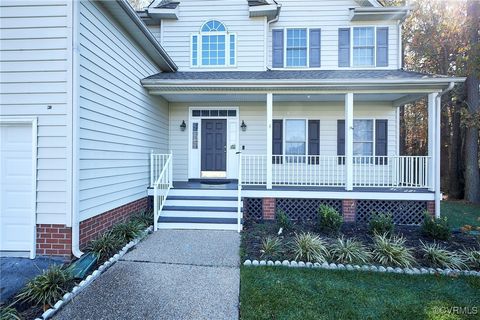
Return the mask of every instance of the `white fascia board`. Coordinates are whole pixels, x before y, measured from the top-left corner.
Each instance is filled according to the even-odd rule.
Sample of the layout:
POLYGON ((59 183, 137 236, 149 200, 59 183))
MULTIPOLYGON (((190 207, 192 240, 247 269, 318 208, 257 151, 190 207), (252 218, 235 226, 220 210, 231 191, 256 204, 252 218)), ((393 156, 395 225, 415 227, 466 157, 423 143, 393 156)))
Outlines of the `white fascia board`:
POLYGON ((403 21, 409 14, 411 10, 411 7, 361 7, 359 8, 354 8, 350 9, 350 20, 353 21, 403 21))
POLYGON ((277 15, 278 9, 277 5, 273 4, 269 4, 271 5, 267 5, 255 6, 249 7, 249 16, 252 17, 265 16, 270 17, 274 17, 277 15))

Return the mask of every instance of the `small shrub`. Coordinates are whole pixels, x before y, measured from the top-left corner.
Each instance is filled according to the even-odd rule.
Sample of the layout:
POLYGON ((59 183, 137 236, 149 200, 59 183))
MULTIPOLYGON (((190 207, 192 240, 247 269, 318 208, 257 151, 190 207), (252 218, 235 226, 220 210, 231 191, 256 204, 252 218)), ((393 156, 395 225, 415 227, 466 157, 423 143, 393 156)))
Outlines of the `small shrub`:
POLYGON ((370 260, 371 256, 370 252, 367 249, 361 242, 350 239, 345 239, 343 236, 335 240, 331 247, 330 253, 334 260, 340 263, 344 263, 348 264, 357 263, 362 264, 366 263, 370 260))
POLYGON ((466 267, 466 266, 461 256, 453 252, 448 251, 442 248, 436 243, 430 244, 426 244, 421 241, 422 247, 421 249, 424 259, 426 259, 431 266, 435 267, 455 269, 461 269, 466 267))
POLYGON ((148 210, 146 211, 140 212, 132 216, 131 221, 139 224, 143 227, 141 228, 144 229, 154 224, 154 217, 153 212, 152 210, 148 210))
POLYGON ((371 219, 369 223, 369 228, 371 233, 375 235, 377 234, 380 235, 384 234, 391 235, 393 234, 394 228, 393 218, 391 214, 379 213, 373 213, 371 219))
POLYGON ((132 221, 128 222, 122 223, 115 225, 112 229, 112 234, 118 238, 122 243, 122 244, 125 243, 129 242, 134 239, 139 235, 143 228, 143 224, 136 222, 138 221, 132 221))
POLYGON ((279 209, 276 212, 276 221, 279 228, 284 228, 282 229, 286 230, 291 228, 291 222, 286 214, 283 210, 279 209))
POLYGON ((108 259, 116 253, 120 248, 122 244, 119 238, 110 231, 108 231, 98 238, 91 241, 90 242, 87 247, 87 250, 92 252, 97 255, 97 259, 101 261, 108 259))
POLYGON ((393 266, 408 267, 412 265, 415 260, 410 249, 405 246, 405 239, 401 236, 395 236, 391 237, 387 234, 379 235, 381 234, 376 234, 374 238, 373 259, 379 263, 383 265, 389 266, 393 266))
POLYGON ((281 253, 282 247, 282 242, 280 238, 276 237, 267 236, 266 238, 262 239, 262 248, 260 251, 261 253, 261 257, 264 257, 268 259, 272 259, 276 257, 281 253))
POLYGON ((294 241, 293 239, 292 249, 295 255, 295 260, 299 260, 311 262, 325 262, 329 255, 328 249, 327 249, 325 241, 320 238, 319 236, 308 233, 303 233, 301 234, 295 234, 294 241))
POLYGON ((448 240, 451 234, 450 227, 449 229, 447 218, 445 217, 436 219, 426 212, 424 215, 424 221, 421 228, 422 234, 433 239, 440 240, 448 240))
POLYGON ((54 305, 57 301, 61 299, 64 294, 68 292, 75 282, 70 272, 64 269, 60 266, 54 265, 28 282, 22 291, 17 296, 18 300, 21 301, 32 303, 38 306, 42 306, 44 310, 45 310, 54 305))
POLYGON ((468 250, 466 249, 461 251, 461 253, 463 257, 463 259, 467 265, 468 266, 472 268, 479 269, 480 267, 480 250, 476 250, 474 249, 468 250))
POLYGON ((2 307, 4 306, 0 307, 0 320, 21 320, 21 318, 16 309, 10 306, 8 306, 2 307))
POLYGON ((325 205, 320 205, 318 212, 318 222, 320 230, 331 233, 337 233, 340 229, 341 225, 343 221, 342 216, 333 208, 329 206, 325 205))

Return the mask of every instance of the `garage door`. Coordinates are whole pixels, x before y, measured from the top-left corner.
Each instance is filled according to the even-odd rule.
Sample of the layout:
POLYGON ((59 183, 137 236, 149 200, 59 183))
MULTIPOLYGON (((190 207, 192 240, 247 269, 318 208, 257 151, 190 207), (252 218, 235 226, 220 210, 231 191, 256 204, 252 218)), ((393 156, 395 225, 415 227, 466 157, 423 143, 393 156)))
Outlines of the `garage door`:
POLYGON ((34 184, 33 164, 32 137, 32 127, 31 123, 25 124, 16 124, 0 123, 0 178, 0 250, 3 255, 14 255, 23 256, 32 250, 34 242, 34 227, 35 211, 32 191, 34 184))

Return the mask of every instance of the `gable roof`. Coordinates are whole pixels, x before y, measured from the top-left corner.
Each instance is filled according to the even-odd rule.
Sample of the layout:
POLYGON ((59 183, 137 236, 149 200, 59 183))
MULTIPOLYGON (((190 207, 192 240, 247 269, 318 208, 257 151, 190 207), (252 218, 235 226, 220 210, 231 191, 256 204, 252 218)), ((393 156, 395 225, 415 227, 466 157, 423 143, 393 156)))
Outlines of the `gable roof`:
POLYGON ((180 3, 179 1, 171 0, 162 0, 155 8, 171 9, 175 9, 180 3))

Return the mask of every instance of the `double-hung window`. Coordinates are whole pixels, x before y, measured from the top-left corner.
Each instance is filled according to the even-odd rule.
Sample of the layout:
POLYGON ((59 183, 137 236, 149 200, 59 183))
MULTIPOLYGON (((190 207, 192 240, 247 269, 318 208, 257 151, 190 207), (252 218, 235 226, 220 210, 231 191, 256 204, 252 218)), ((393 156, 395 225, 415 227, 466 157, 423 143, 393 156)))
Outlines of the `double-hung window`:
POLYGON ((374 153, 374 129, 373 120, 354 120, 353 141, 353 156, 372 156, 374 153))
POLYGON ((285 122, 285 155, 306 155, 306 120, 291 119, 287 119, 285 122))
POLYGON ((286 54, 286 63, 287 67, 307 67, 307 29, 301 29, 297 28, 295 29, 287 29, 286 54))
POLYGON ((375 27, 354 27, 353 30, 353 65, 362 67, 375 66, 375 27))
POLYGON ((236 38, 234 34, 228 32, 224 24, 216 20, 210 20, 202 26, 199 34, 192 35, 191 42, 192 45, 191 50, 191 63, 193 67, 202 66, 206 67, 219 66, 234 66, 236 61, 236 38))

